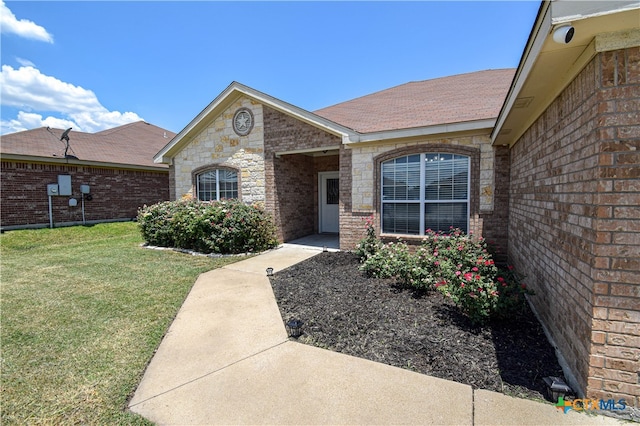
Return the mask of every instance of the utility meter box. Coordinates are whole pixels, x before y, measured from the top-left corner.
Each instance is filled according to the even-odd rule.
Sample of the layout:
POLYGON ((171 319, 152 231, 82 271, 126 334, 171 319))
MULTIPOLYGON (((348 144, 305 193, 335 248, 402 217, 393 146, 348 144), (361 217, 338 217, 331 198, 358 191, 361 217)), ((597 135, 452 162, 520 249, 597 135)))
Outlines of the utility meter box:
POLYGON ((80 188, 81 193, 84 194, 89 194, 90 192, 90 186, 88 185, 81 185, 80 188))
POLYGON ((64 196, 68 196, 72 195, 71 180, 71 176, 69 175, 58 175, 59 196, 60 195, 64 196))
POLYGON ((59 188, 58 184, 48 184, 47 187, 47 195, 50 196, 55 196, 59 195, 59 188))

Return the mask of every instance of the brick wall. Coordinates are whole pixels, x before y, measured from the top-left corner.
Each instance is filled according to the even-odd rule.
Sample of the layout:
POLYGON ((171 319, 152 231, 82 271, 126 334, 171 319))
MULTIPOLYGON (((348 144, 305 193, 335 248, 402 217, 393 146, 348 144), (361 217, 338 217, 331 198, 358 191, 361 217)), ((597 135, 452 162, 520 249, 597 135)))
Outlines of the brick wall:
POLYGON ((352 206, 352 150, 341 147, 339 168, 340 172, 340 250, 353 250, 357 244, 365 235, 365 219, 370 216, 373 212, 354 212, 352 206))
POLYGON ((638 407, 640 359, 640 252, 639 137, 640 83, 639 48, 598 54, 557 98, 513 147, 511 153, 509 233, 509 260, 527 276, 527 282, 536 292, 531 301, 549 330, 570 370, 574 387, 594 398, 625 398, 628 404, 638 407))
POLYGON ((596 218, 593 270, 594 288, 594 318, 591 339, 592 344, 588 385, 589 394, 597 398, 612 395, 629 399, 635 397, 634 406, 640 408, 640 51, 640 47, 599 54, 595 63, 599 68, 596 77, 598 83, 597 136, 599 141, 596 204, 596 218))
POLYGON ((2 161, 0 188, 0 221, 3 228, 19 227, 40 225, 49 226, 49 208, 47 192, 47 184, 58 182, 58 175, 71 175, 72 197, 62 196, 52 197, 53 223, 82 222, 82 215, 80 185, 85 184, 90 185, 91 201, 85 201, 85 221, 104 221, 120 219, 130 219, 136 217, 138 208, 145 204, 151 204, 169 199, 169 186, 168 171, 157 172, 149 171, 134 171, 119 169, 11 161, 2 161), (69 200, 73 197, 79 201, 76 207, 69 207, 69 200))
POLYGON ((509 193, 510 171, 510 151, 508 147, 495 147, 494 152, 495 182, 493 192, 493 196, 494 210, 489 213, 479 212, 479 219, 482 224, 482 236, 485 238, 493 252, 494 260, 501 265, 507 262, 507 258, 508 236, 507 227, 509 215, 509 193))
POLYGON ((266 195, 265 204, 266 209, 273 214, 282 241, 286 241, 317 232, 317 190, 317 173, 333 167, 337 170, 338 162, 335 156, 326 158, 300 154, 283 155, 276 159, 275 153, 303 149, 319 148, 340 145, 341 139, 266 106, 263 106, 264 132, 264 148, 266 195))

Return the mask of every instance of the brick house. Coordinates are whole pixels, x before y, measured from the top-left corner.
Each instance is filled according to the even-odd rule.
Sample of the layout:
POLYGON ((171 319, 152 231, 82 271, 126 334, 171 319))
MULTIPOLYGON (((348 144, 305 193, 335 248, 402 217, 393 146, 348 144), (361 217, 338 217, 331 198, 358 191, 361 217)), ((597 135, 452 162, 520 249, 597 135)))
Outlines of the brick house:
POLYGON ((238 198, 248 203, 262 203, 274 217, 282 242, 315 233, 338 232, 341 249, 352 249, 364 233, 363 219, 372 215, 380 236, 417 241, 426 229, 448 229, 452 225, 485 237, 501 251, 500 259, 514 264, 537 294, 530 300, 553 342, 571 386, 581 395, 596 398, 625 398, 628 405, 640 407, 640 161, 640 50, 639 7, 630 1, 588 2, 543 1, 518 68, 482 71, 402 85, 313 112, 304 110, 234 81, 156 155, 155 162, 169 164, 171 199, 189 195, 202 199, 238 198), (552 36, 570 22, 575 31, 571 43, 555 42, 552 36))
POLYGON ((0 147, 1 170, 0 191, 0 224, 3 230, 41 227, 76 224, 123 220, 130 220, 136 217, 138 207, 169 199, 169 174, 167 165, 153 163, 153 155, 167 143, 176 134, 141 121, 90 134, 73 131, 69 133, 69 148, 65 158, 66 140, 60 140, 64 130, 41 128, 3 135, 0 147), (70 189, 70 194, 51 197, 51 217, 49 211, 48 185, 60 183, 70 189), (89 193, 83 196, 80 185, 88 185, 89 193))

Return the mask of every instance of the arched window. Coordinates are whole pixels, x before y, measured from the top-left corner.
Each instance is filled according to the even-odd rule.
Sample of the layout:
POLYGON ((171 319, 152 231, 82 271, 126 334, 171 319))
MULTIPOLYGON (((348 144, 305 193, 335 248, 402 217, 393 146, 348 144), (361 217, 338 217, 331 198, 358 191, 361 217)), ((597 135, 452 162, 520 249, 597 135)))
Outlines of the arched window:
POLYGON ((427 229, 448 232, 452 226, 468 233, 469 221, 469 194, 470 158, 463 155, 443 153, 424 153, 405 156, 386 161, 381 164, 381 176, 382 224, 381 228, 383 233, 423 235, 427 229))
POLYGON ((237 172, 225 169, 216 169, 203 172, 196 176, 196 190, 198 198, 203 201, 207 201, 238 198, 238 181, 237 172))

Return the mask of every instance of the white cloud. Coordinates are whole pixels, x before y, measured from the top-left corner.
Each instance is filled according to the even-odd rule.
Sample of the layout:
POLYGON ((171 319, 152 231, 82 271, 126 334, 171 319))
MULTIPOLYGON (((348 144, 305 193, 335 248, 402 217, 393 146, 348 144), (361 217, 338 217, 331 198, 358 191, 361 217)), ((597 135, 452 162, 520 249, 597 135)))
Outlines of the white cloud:
POLYGON ((76 125, 73 121, 50 116, 43 119, 43 116, 39 114, 20 111, 17 118, 12 120, 3 120, 0 122, 1 134, 11 133, 42 127, 50 127, 59 129, 73 127, 76 125))
POLYGON ((4 1, 0 0, 0 28, 2 33, 13 34, 26 38, 53 43, 53 36, 43 27, 38 25, 31 21, 24 19, 18 20, 5 4, 4 1))
POLYGON ((16 119, 1 121, 1 133, 7 133, 44 126, 57 127, 73 127, 76 131, 94 132, 133 122, 143 120, 136 113, 128 112, 110 111, 100 104, 95 94, 90 90, 64 82, 54 77, 45 75, 32 66, 24 66, 16 69, 4 64, 0 76, 0 97, 2 105, 20 109, 16 119), (50 112, 64 117, 48 116, 44 118, 36 112, 50 112), (50 123, 65 123, 62 126, 50 123))
POLYGON ((16 56, 16 60, 20 65, 25 66, 35 67, 35 64, 29 60, 23 58, 17 57, 16 56))

